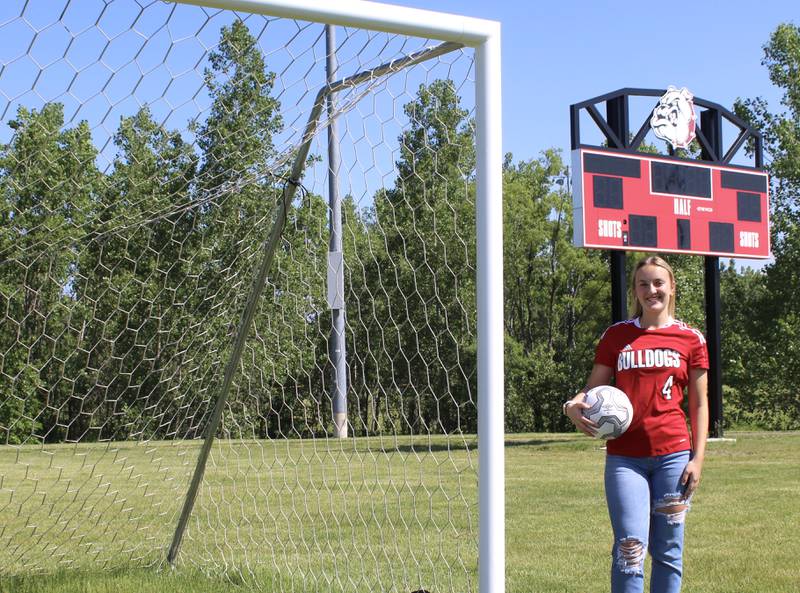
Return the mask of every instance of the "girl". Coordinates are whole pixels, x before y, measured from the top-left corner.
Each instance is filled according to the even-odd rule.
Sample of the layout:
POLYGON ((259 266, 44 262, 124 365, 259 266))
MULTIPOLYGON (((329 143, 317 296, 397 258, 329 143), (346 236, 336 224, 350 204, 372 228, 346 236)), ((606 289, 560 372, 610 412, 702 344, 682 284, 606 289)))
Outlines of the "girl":
POLYGON ((579 430, 592 437, 596 425, 583 416, 585 393, 590 388, 612 382, 629 396, 634 411, 632 424, 623 435, 608 442, 605 472, 606 499, 614 535, 611 576, 611 593, 641 593, 644 585, 643 568, 647 550, 652 557, 651 593, 678 593, 681 587, 684 522, 692 495, 700 482, 708 424, 707 389, 708 356, 705 340, 700 332, 675 319, 675 279, 670 265, 658 256, 650 256, 637 263, 631 284, 635 307, 632 319, 612 325, 604 332, 597 347, 593 367, 585 388, 563 406, 564 412, 579 430), (691 431, 689 435, 681 405, 685 386, 688 390, 691 431))

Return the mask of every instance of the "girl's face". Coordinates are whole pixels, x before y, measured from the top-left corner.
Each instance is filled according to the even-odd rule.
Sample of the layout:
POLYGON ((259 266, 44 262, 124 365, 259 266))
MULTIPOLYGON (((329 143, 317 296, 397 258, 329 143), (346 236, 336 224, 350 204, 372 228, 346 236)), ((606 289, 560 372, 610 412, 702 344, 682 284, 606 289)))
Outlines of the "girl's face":
POLYGON ((645 265, 636 272, 636 297, 641 305, 644 314, 651 316, 656 316, 669 311, 669 305, 672 298, 674 298, 675 287, 667 270, 659 266, 653 265, 645 265))

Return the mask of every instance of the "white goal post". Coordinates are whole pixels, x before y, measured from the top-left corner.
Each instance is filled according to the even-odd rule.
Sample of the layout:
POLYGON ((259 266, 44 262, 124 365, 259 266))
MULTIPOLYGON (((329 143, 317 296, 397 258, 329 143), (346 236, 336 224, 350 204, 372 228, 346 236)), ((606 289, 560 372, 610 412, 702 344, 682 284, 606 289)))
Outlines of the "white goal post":
POLYGON ((86 566, 73 555, 94 556, 104 568, 118 552, 135 565, 153 565, 153 547, 180 567, 181 541, 192 520, 211 533, 192 542, 193 566, 212 564, 268 591, 353 590, 379 584, 397 592, 426 585, 419 575, 432 575, 442 590, 473 590, 470 552, 424 549, 400 567, 395 563, 417 545, 439 549, 473 531, 469 477, 477 428, 477 591, 499 593, 505 590, 503 242, 500 29, 497 22, 370 2, 298 0, 98 0, 82 7, 89 19, 81 23, 77 0, 59 0, 57 7, 15 0, 0 15, 0 34, 28 48, 0 50, 0 269, 2 320, 0 362, 0 577, 86 566), (348 329, 362 333, 346 373, 376 376, 357 404, 358 418, 336 417, 336 398, 309 394, 331 389, 319 350, 329 326, 319 284, 328 279, 328 309, 340 309, 348 329), (334 208, 319 210, 320 177, 346 175, 344 245, 317 253, 334 208), (319 32, 309 24, 337 26, 345 32, 337 75, 324 81, 307 73, 325 67, 319 32), (182 6, 197 7, 197 36, 178 34, 182 6), (325 131, 352 153, 325 159, 320 145, 325 131), (177 524, 171 544, 148 527, 154 522, 177 524), (176 63, 147 65, 153 47, 176 63), (270 525, 286 539, 254 536, 260 525, 270 525), (146 506, 135 508, 124 489, 135 488, 146 506), (185 80, 197 78, 203 88, 185 96, 185 80), (236 80, 245 59, 256 79, 236 80), (325 559, 348 548, 365 557, 325 559), (129 28, 115 26, 122 13, 134 15, 129 28), (40 48, 59 42, 64 48, 61 57, 40 48), (248 137, 237 137, 233 125, 251 125, 248 137), (218 469, 211 484, 205 482, 206 463, 218 469), (187 45, 200 57, 176 59, 187 45), (271 51, 266 44, 282 34, 283 46, 271 51), (341 143, 336 121, 347 118, 341 143), (341 422, 361 427, 348 435, 341 422), (86 533, 104 532, 101 544, 86 533), (207 503, 194 508, 206 488, 207 503))

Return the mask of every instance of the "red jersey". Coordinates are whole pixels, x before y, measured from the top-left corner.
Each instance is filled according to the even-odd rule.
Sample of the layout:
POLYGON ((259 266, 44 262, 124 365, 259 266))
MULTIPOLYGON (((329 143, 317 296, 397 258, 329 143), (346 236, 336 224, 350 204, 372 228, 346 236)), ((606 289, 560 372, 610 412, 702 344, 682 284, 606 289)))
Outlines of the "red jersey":
POLYGON ((604 333, 597 346, 594 362, 614 369, 615 386, 627 394, 633 407, 633 420, 627 431, 621 437, 607 441, 607 453, 636 457, 655 456, 691 449, 691 443, 684 413, 681 408, 684 390, 689 381, 689 369, 709 369, 706 342, 701 332, 677 320, 662 328, 642 329, 637 318, 611 325, 604 333))

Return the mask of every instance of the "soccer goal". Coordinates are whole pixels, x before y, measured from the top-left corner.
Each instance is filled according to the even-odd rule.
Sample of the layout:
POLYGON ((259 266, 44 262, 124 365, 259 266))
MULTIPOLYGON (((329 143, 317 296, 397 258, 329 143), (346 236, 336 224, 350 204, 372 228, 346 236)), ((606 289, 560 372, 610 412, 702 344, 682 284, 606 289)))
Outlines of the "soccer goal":
POLYGON ((6 0, 0 7, 0 528, 0 576, 142 567, 200 570, 266 591, 504 591, 502 234, 499 27, 493 22, 366 2, 231 0, 6 0))

